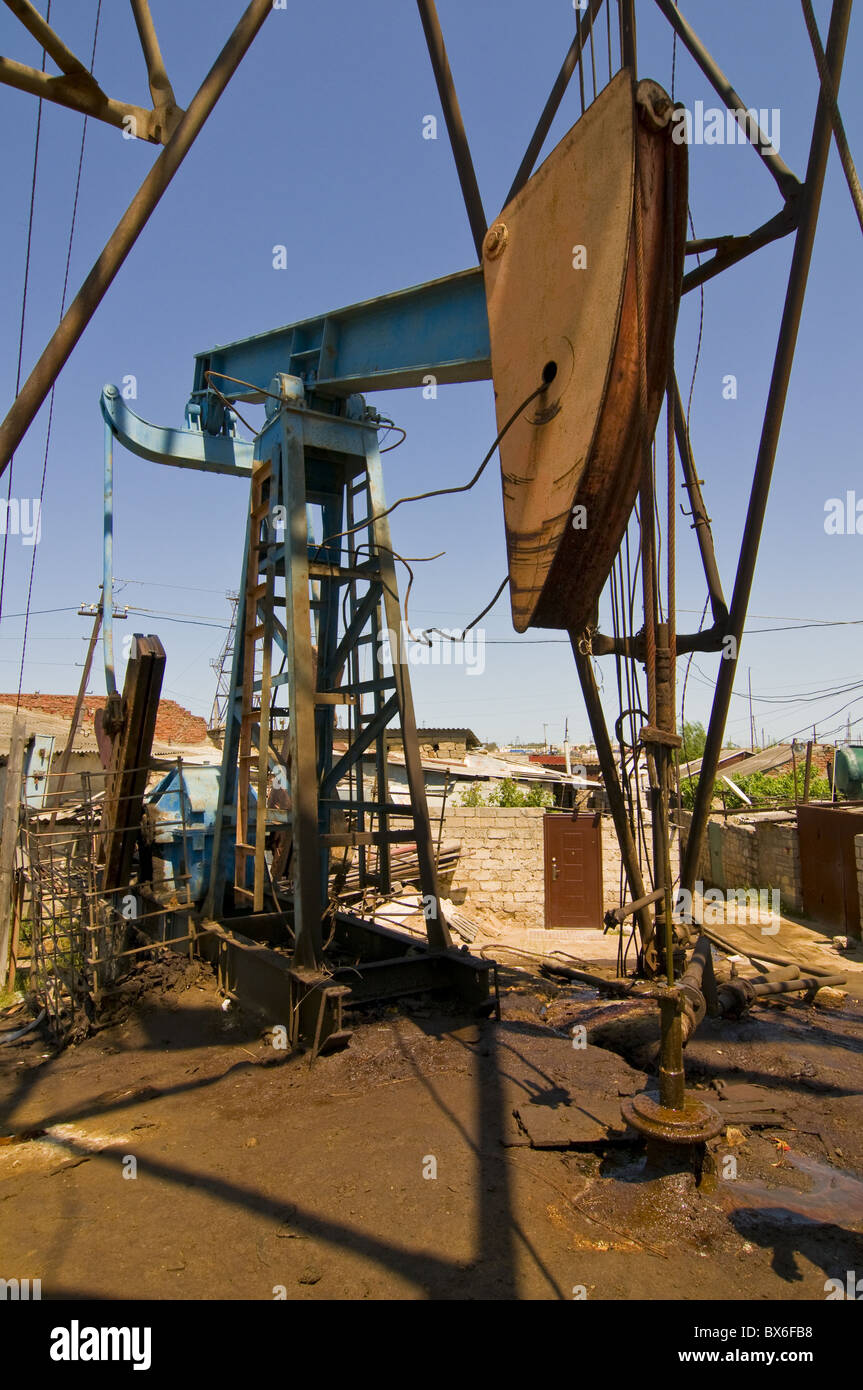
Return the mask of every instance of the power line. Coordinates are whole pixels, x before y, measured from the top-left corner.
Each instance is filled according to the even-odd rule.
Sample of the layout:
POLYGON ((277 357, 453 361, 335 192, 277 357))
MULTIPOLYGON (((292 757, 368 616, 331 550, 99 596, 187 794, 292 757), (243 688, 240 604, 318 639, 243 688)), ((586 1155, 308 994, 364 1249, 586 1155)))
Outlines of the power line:
MULTIPOLYGON (((30 616, 34 616, 64 612, 78 612, 78 606, 65 606, 39 610, 30 610, 30 616)), ((4 621, 28 617, 27 611, 13 614, 4 614, 0 617, 0 621, 4 621)))
MULTIPOLYGON (((15 396, 19 394, 21 382, 23 355, 23 346, 29 279, 36 189, 43 103, 41 96, 38 101, 28 222, 24 279, 22 296, 16 374, 15 396)), ((1 616, 4 591, 8 543, 8 528, 4 534, 2 565, 0 569, 0 614, 1 616)), ((7 493, 7 518, 12 496, 13 473, 15 453, 10 457, 7 493)), ((46 71, 47 50, 43 49, 41 68, 42 72, 46 71)), ((51 0, 48 0, 46 18, 46 22, 50 23, 51 0)))
MULTIPOLYGON (((75 230, 88 124, 88 119, 85 114, 83 121, 71 220, 69 233, 60 311, 60 321, 64 316, 69 279, 72 249, 75 230)), ((30 607, 34 580, 37 548, 34 544, 30 570, 24 631, 22 641, 18 691, 19 701, 23 685, 23 677, 29 626, 30 607)), ((56 376, 51 388, 40 489, 40 517, 44 499, 56 387, 56 376)), ((97 0, 89 73, 93 72, 102 4, 102 0, 97 0)))
POLYGON ((146 587, 160 587, 192 592, 215 593, 223 595, 225 591, 221 588, 217 589, 198 586, 191 586, 159 581, 122 578, 117 577, 114 581, 115 585, 133 584, 146 587))

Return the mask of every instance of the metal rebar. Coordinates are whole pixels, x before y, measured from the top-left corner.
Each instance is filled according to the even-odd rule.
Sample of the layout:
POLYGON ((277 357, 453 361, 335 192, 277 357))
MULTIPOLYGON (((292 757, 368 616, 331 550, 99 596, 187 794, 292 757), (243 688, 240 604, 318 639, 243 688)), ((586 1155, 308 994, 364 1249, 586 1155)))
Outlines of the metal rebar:
POLYGON ((711 529, 691 449, 691 444, 678 383, 675 377, 674 388, 674 422, 675 434, 680 454, 685 483, 691 505, 692 519, 709 594, 712 614, 715 624, 725 623, 728 615, 717 564, 711 529))
POLYGON ((176 104, 172 86, 168 78, 147 0, 131 0, 131 5, 147 67, 150 90, 155 109, 167 115, 176 104))
POLYGON ((792 979, 772 979, 750 983, 756 997, 767 997, 802 991, 816 991, 825 987, 833 987, 847 983, 847 978, 844 974, 835 974, 821 976, 808 976, 802 975, 798 978, 792 979))
POLYGON ((665 888, 659 888, 637 900, 629 902, 611 911, 609 915, 618 923, 622 922, 627 916, 632 915, 660 900, 665 896, 665 888))
POLYGON ((43 17, 28 0, 3 0, 7 6, 47 53, 67 76, 74 75, 77 80, 89 85, 96 86, 95 80, 81 61, 63 42, 43 17))
POLYGON ((637 58, 635 14, 635 5, 634 0, 618 0, 621 57, 622 65, 630 69, 634 78, 636 74, 637 58))
POLYGON ((181 936, 149 942, 141 946, 127 949, 114 953, 109 957, 89 962, 93 964, 108 964, 127 956, 131 956, 173 945, 196 940, 211 933, 213 929, 194 930, 181 936))
POLYGON ((863 193, 850 150, 841 116, 835 91, 810 0, 802 0, 804 15, 824 95, 829 105, 834 137, 841 162, 860 227, 863 232, 863 193))

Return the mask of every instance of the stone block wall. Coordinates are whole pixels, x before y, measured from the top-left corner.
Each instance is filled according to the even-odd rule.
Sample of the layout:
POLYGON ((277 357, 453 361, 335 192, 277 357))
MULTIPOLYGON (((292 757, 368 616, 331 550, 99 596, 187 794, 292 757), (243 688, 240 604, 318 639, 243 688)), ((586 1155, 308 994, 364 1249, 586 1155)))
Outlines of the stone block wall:
MULTIPOLYGON (((802 895, 798 833, 796 821, 767 816, 744 820, 711 820, 699 860, 697 877, 707 886, 725 889, 757 888, 779 890, 781 911, 802 912, 802 895), (710 854, 709 843, 718 846, 718 853, 710 854)), ((683 835, 684 844, 691 817, 688 812, 681 812, 680 818, 684 826, 683 835)))
POLYGON ((522 925, 544 927, 544 882, 543 809, 538 807, 468 807, 457 805, 447 807, 444 825, 444 837, 458 839, 462 847, 460 858, 450 885, 450 893, 454 900, 489 909, 504 918, 511 917, 522 925))
MULTIPOLYGON (((447 807, 443 838, 461 841, 461 856, 452 878, 442 883, 442 890, 469 911, 471 906, 489 909, 504 920, 511 919, 520 926, 545 927, 544 837, 542 808, 457 807, 447 807)), ((620 906, 620 853, 611 816, 601 817, 603 897, 603 911, 620 906)), ((678 835, 675 831, 672 842, 672 866, 675 877, 679 867, 678 835)), ((649 825, 646 831, 648 851, 652 847, 649 825)))
POLYGON ((778 889, 780 894, 780 912, 783 905, 793 912, 801 912, 803 907, 798 831, 796 822, 765 821, 756 826, 759 853, 758 872, 760 880, 758 886, 778 889))
MULTIPOLYGON (((603 912, 622 905, 622 900, 631 900, 631 894, 624 881, 623 895, 621 899, 621 855, 613 821, 610 815, 602 815, 602 824, 603 912)), ((673 878, 677 878, 679 871, 679 835, 677 829, 672 829, 671 846, 670 852, 673 878)), ((644 837, 648 860, 652 865, 652 827, 648 822, 644 827, 644 837)), ((650 891, 650 875, 643 870, 646 891, 650 891)), ((645 860, 645 844, 641 843, 641 857, 645 860)))
POLYGON ((722 881, 714 886, 725 888, 756 887, 768 886, 759 881, 759 848, 756 828, 750 824, 713 822, 718 829, 708 829, 708 835, 720 836, 722 881))

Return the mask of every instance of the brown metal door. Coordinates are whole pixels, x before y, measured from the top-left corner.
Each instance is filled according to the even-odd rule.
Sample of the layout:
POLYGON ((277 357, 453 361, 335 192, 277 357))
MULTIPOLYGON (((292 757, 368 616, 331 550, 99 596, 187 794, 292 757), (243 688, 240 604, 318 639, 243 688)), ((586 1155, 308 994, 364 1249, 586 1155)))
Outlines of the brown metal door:
POLYGON ((856 808, 817 806, 799 806, 798 811, 798 828, 803 906, 808 915, 849 935, 859 937, 861 933, 860 908, 854 848, 854 836, 863 832, 863 810, 856 808))
POLYGON ((576 817, 549 814, 544 817, 545 893, 545 926, 552 928, 600 927, 602 923, 601 815, 583 812, 576 817))

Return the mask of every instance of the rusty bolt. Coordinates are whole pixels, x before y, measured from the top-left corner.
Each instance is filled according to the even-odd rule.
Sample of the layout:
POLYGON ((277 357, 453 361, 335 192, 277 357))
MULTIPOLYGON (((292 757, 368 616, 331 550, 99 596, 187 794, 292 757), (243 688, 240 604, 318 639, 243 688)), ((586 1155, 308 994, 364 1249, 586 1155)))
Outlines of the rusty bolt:
POLYGON ((501 255, 508 241, 508 231, 506 225, 502 222, 496 222, 488 231, 485 238, 483 248, 484 255, 489 259, 494 259, 501 255))

